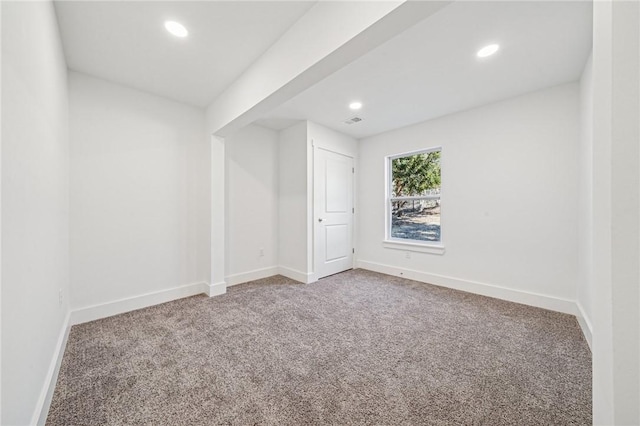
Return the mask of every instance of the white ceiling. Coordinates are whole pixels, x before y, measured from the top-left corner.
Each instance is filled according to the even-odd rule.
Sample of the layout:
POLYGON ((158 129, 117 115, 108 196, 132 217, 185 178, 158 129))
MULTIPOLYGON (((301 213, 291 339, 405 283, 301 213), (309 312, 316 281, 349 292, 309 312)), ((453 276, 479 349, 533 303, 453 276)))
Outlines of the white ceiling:
POLYGON ((55 5, 68 67, 71 69, 197 106, 206 106, 268 48, 316 2, 312 1, 59 1, 55 5), (175 20, 186 26, 190 35, 184 39, 174 37, 165 30, 163 25, 166 20, 175 20))
POLYGON ((360 138, 554 85, 577 80, 580 76, 591 49, 592 25, 592 2, 561 1, 513 2, 477 2, 456 2, 355 61, 266 115, 256 123, 278 130, 287 127, 301 119, 308 119, 347 134, 360 138), (501 49, 496 55, 480 60, 474 55, 478 49, 490 43, 500 43, 501 49), (348 102, 359 99, 365 105, 359 112, 348 110, 348 102), (360 123, 348 125, 342 122, 355 114, 365 119, 360 123))

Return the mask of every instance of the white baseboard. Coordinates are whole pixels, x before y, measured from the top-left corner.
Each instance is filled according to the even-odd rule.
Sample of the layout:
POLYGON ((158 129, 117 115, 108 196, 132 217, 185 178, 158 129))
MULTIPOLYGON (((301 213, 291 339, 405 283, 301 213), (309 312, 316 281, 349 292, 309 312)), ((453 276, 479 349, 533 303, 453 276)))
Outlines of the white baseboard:
POLYGON ((590 349, 592 349, 592 325, 590 320, 586 314, 580 302, 576 302, 576 309, 577 307, 576 317, 583 333, 584 337, 588 344, 590 349))
POLYGON ((44 384, 37 402, 36 408, 32 416, 31 425, 45 425, 55 389, 60 368, 67 342, 71 325, 71 312, 68 312, 63 323, 51 362, 48 369, 44 384))
POLYGON ((226 293, 227 283, 225 282, 221 282, 212 284, 204 283, 203 282, 204 293, 210 297, 221 295, 226 293))
POLYGON ((282 266, 274 266, 242 273, 230 275, 226 277, 227 286, 231 286, 273 276, 278 274, 302 283, 308 284, 317 281, 313 272, 305 273, 295 269, 282 266))
POLYGON ((278 274, 279 270, 278 266, 273 266, 271 267, 263 268, 243 273, 240 273, 227 276, 226 279, 227 286, 232 286, 243 283, 273 276, 278 274))
MULTIPOLYGON (((212 286, 201 282, 144 294, 114 301, 90 306, 73 310, 71 314, 71 324, 75 325, 128 312, 194 295, 205 293, 212 295, 223 294, 221 293, 211 294, 209 291, 212 286)), ((220 291, 217 287, 215 291, 220 291)))
POLYGON ((286 277, 302 283, 308 284, 316 281, 313 273, 306 273, 290 268, 282 266, 278 266, 278 273, 286 277))
POLYGON ((569 314, 576 315, 576 305, 574 301, 546 295, 511 289, 490 284, 466 280, 391 266, 368 261, 358 260, 356 265, 360 268, 390 275, 397 276, 413 280, 472 293, 509 301, 569 314))

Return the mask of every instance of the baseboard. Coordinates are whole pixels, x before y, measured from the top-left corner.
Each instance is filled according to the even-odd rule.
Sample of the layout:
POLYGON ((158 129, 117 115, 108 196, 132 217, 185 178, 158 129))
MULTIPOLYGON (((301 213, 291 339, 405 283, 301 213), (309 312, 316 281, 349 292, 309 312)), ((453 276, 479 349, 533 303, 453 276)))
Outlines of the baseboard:
MULTIPOLYGON (((292 268, 290 268, 283 266, 273 266, 271 267, 263 268, 247 272, 230 275, 225 277, 226 283, 219 283, 220 286, 225 285, 228 287, 277 275, 281 275, 302 283, 308 284, 316 281, 314 273, 305 273, 292 268)), ((223 291, 217 294, 222 294, 226 291, 223 291)))
POLYGON ((278 274, 279 270, 278 266, 273 266, 271 267, 263 268, 243 273, 236 274, 230 275, 226 277, 226 282, 227 286, 232 286, 243 283, 273 276, 278 274))
POLYGON ((490 284, 472 281, 407 269, 362 260, 358 260, 356 265, 360 268, 390 275, 397 276, 417 281, 500 299, 573 315, 576 315, 576 305, 574 301, 546 295, 511 289, 490 284))
POLYGON ((314 282, 315 282, 314 275, 313 273, 306 273, 290 268, 282 266, 278 266, 278 273, 286 277, 302 283, 308 284, 314 282))
POLYGON ((55 389, 60 368, 67 342, 71 325, 71 312, 68 312, 63 323, 55 349, 53 357, 50 364, 44 384, 42 389, 30 424, 35 425, 45 425, 49 410, 55 389))
POLYGON ((227 283, 223 281, 224 282, 215 283, 213 284, 203 283, 204 293, 210 297, 218 296, 226 293, 227 283))
MULTIPOLYGON (((206 283, 201 282, 144 294, 114 301, 73 310, 71 314, 71 324, 74 325, 112 316, 168 302, 182 298, 204 293, 211 295, 223 294, 219 293, 212 294, 209 292, 211 287, 206 283)), ((215 289, 219 292, 219 287, 215 289)))
POLYGON ((590 349, 592 349, 592 325, 590 320, 586 314, 580 302, 576 302, 576 306, 577 310, 576 317, 583 333, 584 337, 588 344, 590 349))

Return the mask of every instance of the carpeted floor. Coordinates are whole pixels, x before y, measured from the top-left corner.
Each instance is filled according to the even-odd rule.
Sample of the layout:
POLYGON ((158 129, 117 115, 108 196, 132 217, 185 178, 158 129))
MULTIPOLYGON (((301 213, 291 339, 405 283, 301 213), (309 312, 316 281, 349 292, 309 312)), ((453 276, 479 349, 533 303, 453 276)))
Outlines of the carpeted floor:
POLYGON ((357 269, 324 279, 314 284, 303 285, 279 276, 229 288, 226 295, 213 298, 198 296, 72 327, 47 423, 53 425, 145 424, 150 425, 299 425, 322 424, 347 425, 530 425, 591 424, 591 354, 574 317, 357 269))

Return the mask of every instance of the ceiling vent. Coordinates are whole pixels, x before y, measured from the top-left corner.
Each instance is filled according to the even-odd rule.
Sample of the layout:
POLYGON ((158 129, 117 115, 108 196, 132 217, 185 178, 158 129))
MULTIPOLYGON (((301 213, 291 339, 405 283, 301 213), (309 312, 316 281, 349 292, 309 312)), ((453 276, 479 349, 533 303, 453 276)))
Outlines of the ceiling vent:
POLYGON ((344 121, 344 123, 349 125, 357 123, 363 121, 363 118, 362 118, 355 116, 344 121))

